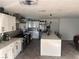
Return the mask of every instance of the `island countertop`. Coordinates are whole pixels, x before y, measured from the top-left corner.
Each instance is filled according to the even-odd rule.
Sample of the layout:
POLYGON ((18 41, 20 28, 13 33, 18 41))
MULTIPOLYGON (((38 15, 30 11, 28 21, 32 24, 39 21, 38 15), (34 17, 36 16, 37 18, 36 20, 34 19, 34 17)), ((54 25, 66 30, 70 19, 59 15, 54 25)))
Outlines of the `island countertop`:
POLYGON ((41 39, 51 39, 54 40, 52 39, 60 40, 61 40, 61 39, 57 37, 54 33, 49 34, 51 35, 43 34, 42 35, 41 39))
POLYGON ((12 38, 8 41, 2 41, 0 44, 0 49, 2 49, 3 48, 16 41, 21 39, 23 38, 12 38))

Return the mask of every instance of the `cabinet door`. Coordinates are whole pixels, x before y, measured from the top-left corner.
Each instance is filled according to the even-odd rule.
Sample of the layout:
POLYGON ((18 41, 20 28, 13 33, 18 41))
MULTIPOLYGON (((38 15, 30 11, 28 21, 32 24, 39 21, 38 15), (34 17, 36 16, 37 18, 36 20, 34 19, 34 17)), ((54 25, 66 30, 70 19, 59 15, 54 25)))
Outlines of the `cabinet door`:
POLYGON ((12 59, 11 50, 9 50, 11 49, 7 50, 6 54, 5 52, 6 58, 7 59, 12 59))
POLYGON ((2 24, 3 18, 3 14, 0 13, 0 33, 4 32, 2 30, 2 24))
POLYGON ((4 13, 3 18, 2 27, 4 27, 4 32, 7 32, 8 30, 8 15, 5 15, 4 13))
POLYGON ((16 43, 15 47, 16 51, 15 55, 16 53, 16 56, 21 52, 22 48, 22 41, 21 40, 17 40, 16 43))
POLYGON ((14 47, 12 48, 12 52, 15 59, 18 54, 18 49, 19 49, 17 44, 18 43, 14 42, 14 47))
POLYGON ((12 55, 12 59, 15 59, 16 55, 16 51, 15 42, 11 44, 12 49, 11 50, 12 55))
POLYGON ((19 46, 19 42, 16 42, 16 57, 19 53, 19 48, 20 50, 19 46))
POLYGON ((16 29, 16 18, 14 17, 13 16, 12 23, 13 21, 12 26, 12 30, 15 31, 16 29))
POLYGON ((7 27, 8 32, 11 31, 13 31, 13 21, 14 17, 13 16, 9 16, 8 14, 7 18, 8 22, 7 21, 8 25, 7 23, 8 29, 7 27))
POLYGON ((13 43, 11 44, 6 47, 5 48, 6 51, 5 54, 7 58, 5 59, 14 59, 13 53, 13 49, 12 51, 14 44, 13 43))
POLYGON ((0 52, 0 59, 5 59, 5 53, 4 49, 1 49, 0 52))
POLYGON ((22 48, 22 41, 20 40, 18 40, 18 46, 19 50, 18 48, 18 54, 21 52, 22 48))
POLYGON ((13 58, 17 58, 15 57, 20 53, 18 52, 20 48, 19 47, 18 42, 17 41, 13 43, 12 51, 13 57, 13 58))
POLYGON ((9 23, 10 31, 15 31, 16 29, 16 18, 12 16, 10 16, 9 19, 9 23))
POLYGON ((8 16, 8 31, 12 31, 12 17, 10 16, 8 16))
POLYGON ((0 51, 0 59, 12 59, 11 56, 11 51, 9 47, 4 47, 6 48, 2 48, 0 51))
POLYGON ((1 32, 6 32, 7 24, 7 19, 5 14, 0 13, 0 32, 3 33, 1 32))

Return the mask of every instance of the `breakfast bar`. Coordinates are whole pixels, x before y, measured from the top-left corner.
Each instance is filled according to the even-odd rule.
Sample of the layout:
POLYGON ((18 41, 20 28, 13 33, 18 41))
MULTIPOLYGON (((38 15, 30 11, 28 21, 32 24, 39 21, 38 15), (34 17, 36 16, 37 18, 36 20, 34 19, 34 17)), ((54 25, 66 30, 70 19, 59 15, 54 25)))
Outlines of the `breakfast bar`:
POLYGON ((41 40, 40 49, 40 55, 43 56, 61 56, 61 43, 62 43, 60 38, 59 38, 54 34, 49 35, 45 34, 43 34, 41 39, 40 42, 41 40))

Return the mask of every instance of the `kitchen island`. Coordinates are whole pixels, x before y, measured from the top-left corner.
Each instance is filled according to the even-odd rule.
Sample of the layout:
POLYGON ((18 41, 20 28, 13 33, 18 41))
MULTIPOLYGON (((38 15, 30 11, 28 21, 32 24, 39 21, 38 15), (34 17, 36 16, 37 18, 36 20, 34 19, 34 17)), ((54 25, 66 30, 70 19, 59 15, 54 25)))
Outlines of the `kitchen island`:
POLYGON ((51 35, 43 34, 41 39, 40 42, 41 40, 40 49, 40 55, 43 56, 61 56, 61 43, 62 43, 60 38, 59 38, 54 34, 52 33, 51 35))

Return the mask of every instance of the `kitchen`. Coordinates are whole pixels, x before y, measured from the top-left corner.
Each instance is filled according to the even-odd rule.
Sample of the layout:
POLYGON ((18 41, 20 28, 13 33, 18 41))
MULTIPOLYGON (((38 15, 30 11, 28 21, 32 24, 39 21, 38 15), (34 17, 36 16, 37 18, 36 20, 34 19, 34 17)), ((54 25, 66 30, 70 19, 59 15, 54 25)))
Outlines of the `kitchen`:
POLYGON ((57 1, 52 0, 48 1, 49 0, 23 0, 17 1, 19 0, 10 1, 12 0, 4 1, 6 0, 1 0, 0 3, 0 35, 0 59, 70 59, 75 58, 73 59, 78 59, 79 52, 77 51, 79 46, 77 45, 79 44, 78 41, 75 44, 74 40, 79 40, 74 37, 78 36, 79 28, 79 19, 77 13, 75 11, 75 10, 77 11, 75 6, 72 6, 74 7, 70 9, 67 7, 72 7, 70 6, 76 4, 74 3, 69 6, 63 4, 64 1, 67 3, 77 2, 79 1, 65 1, 65 0, 60 2, 61 1, 55 0, 57 1), (67 11, 65 8, 68 8, 67 11), (59 7, 63 7, 63 8, 59 8, 59 7), (57 5, 57 9, 56 7, 57 5), (72 16, 71 14, 72 12, 72 16), (75 12, 76 14, 74 14, 75 12), (62 4, 64 5, 61 5, 62 4))
MULTIPOLYGON (((22 24, 20 24, 18 30, 16 31, 16 23, 17 25, 16 21, 16 17, 14 16, 8 15, 4 13, 0 13, 1 17, 0 15, 1 19, 1 32, 0 30, 1 34, 1 37, 0 42, 1 42, 0 46, 1 48, 1 52, 5 51, 6 51, 4 54, 1 53, 1 58, 10 58, 15 58, 21 51, 25 51, 23 50, 27 48, 27 44, 28 46, 30 44, 32 40, 41 40, 40 43, 41 41, 41 46, 40 44, 41 48, 41 51, 40 49, 41 53, 43 53, 45 52, 42 52, 43 45, 47 43, 43 43, 42 40, 44 39, 47 39, 48 40, 47 38, 49 37, 49 40, 51 41, 50 39, 53 39, 52 35, 51 37, 52 33, 50 32, 52 32, 50 28, 51 28, 52 21, 48 22, 44 20, 45 21, 35 20, 29 19, 25 22, 22 24), (7 52, 7 48, 8 50, 11 49, 9 54, 8 52, 10 51, 7 52), (14 36, 13 32, 14 30, 15 34, 14 36), (19 31, 18 33, 15 32, 19 31), (11 53, 12 56, 12 57, 10 55, 11 53), (22 25, 26 24, 25 25, 25 26, 22 25), (6 22, 5 20, 6 18, 6 22), (43 39, 42 38, 43 36, 43 39)), ((61 47, 61 42, 58 44, 60 44, 59 48, 60 46, 60 48, 57 49, 57 47, 56 47, 55 51, 56 49, 59 50, 58 54, 59 53, 60 54, 54 56, 61 56, 61 47)), ((59 39, 56 35, 57 39, 62 40, 60 39, 59 39)), ((50 55, 53 56, 55 55, 53 55, 49 54, 51 55, 47 54, 50 56, 50 55)), ((44 49, 46 49, 45 46, 44 49)), ((50 42, 48 43, 50 44, 50 42)), ((51 49, 50 47, 49 49, 51 49)), ((41 55, 43 54, 39 54, 41 55)))

